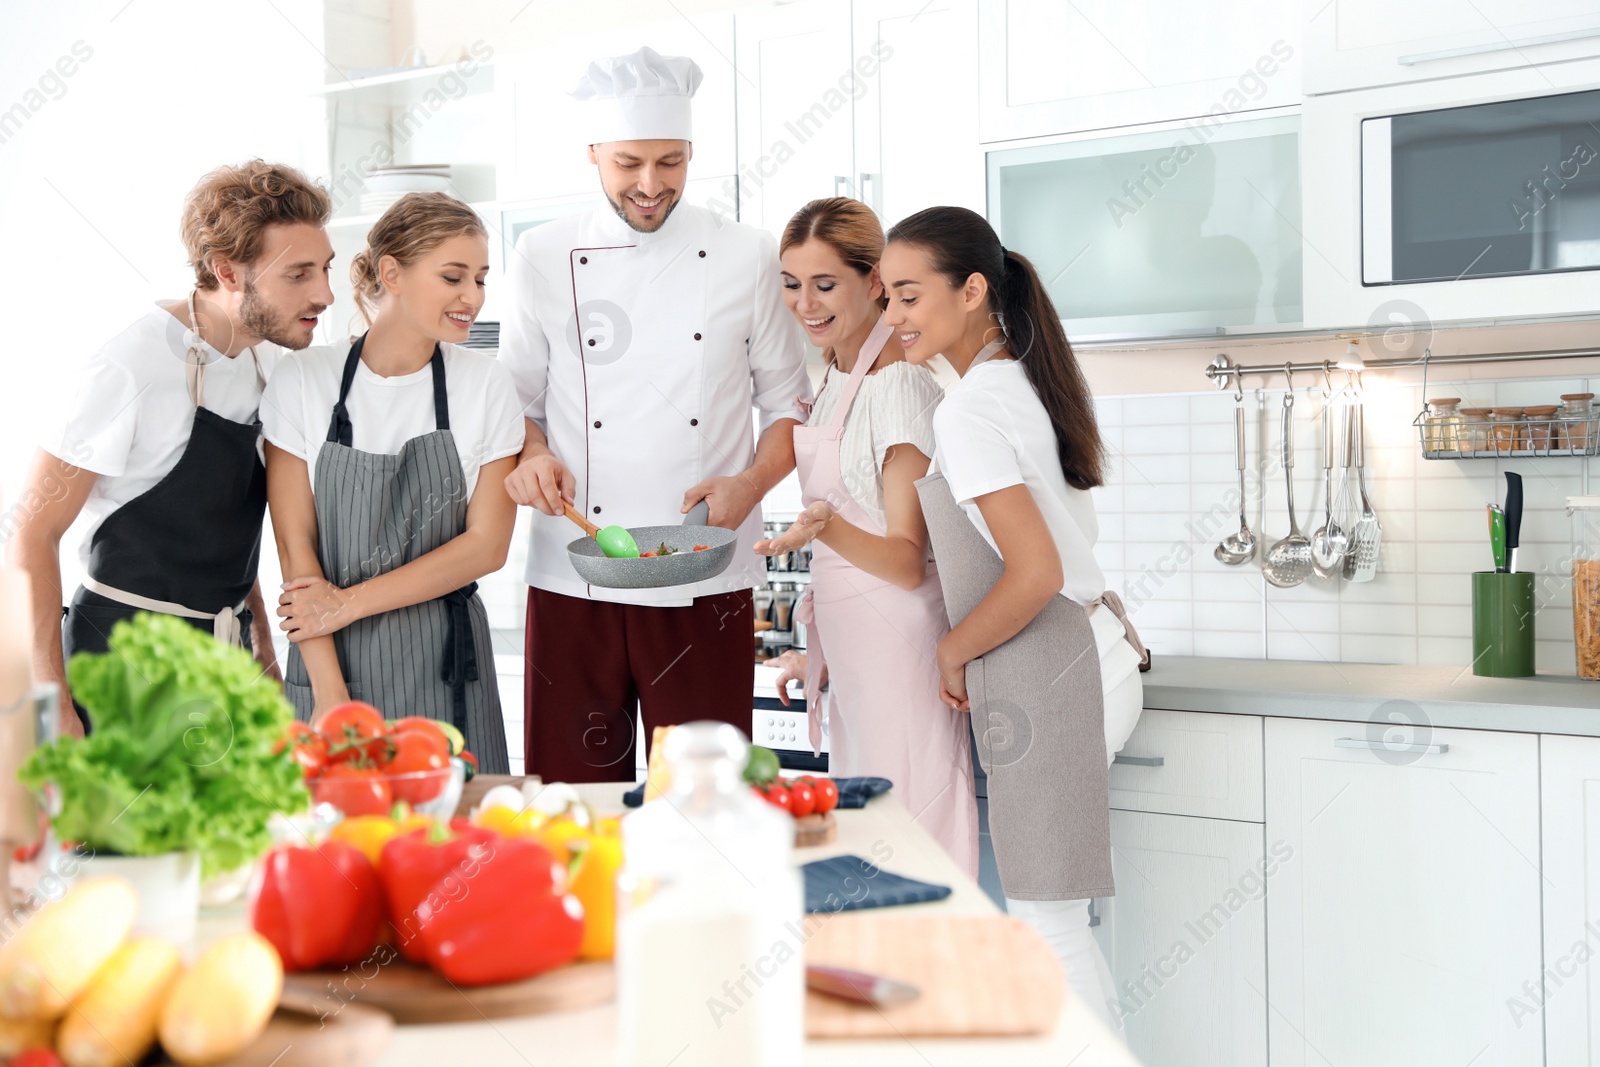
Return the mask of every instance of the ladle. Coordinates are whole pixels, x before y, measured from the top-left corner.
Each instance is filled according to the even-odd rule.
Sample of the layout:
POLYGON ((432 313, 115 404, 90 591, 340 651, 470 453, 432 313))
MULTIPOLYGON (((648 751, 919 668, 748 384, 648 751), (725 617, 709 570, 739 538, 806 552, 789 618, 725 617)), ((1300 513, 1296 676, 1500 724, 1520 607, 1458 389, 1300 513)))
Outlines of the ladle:
POLYGON ((1236 405, 1234 422, 1236 454, 1240 499, 1240 530, 1226 537, 1215 547, 1214 556, 1219 562, 1230 566, 1243 564, 1254 557, 1258 543, 1257 538, 1249 528, 1246 515, 1247 499, 1245 491, 1245 450, 1243 396, 1242 389, 1236 393, 1236 405))
POLYGON ((1294 402, 1292 382, 1285 393, 1282 420, 1282 464, 1285 474, 1287 493, 1287 507, 1290 526, 1290 533, 1271 546, 1265 555, 1262 568, 1263 574, 1268 582, 1282 588, 1297 586, 1307 580, 1313 572, 1310 542, 1299 529, 1294 509, 1294 497, 1292 439, 1292 414, 1294 402))

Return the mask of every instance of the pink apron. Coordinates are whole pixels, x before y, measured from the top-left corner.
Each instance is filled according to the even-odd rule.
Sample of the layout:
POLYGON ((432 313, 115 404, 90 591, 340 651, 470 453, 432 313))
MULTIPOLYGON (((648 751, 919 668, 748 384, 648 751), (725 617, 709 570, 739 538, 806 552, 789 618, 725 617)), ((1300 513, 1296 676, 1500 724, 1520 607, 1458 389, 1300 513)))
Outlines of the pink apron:
MULTIPOLYGON (((796 620, 806 626, 808 662, 806 692, 812 749, 820 750, 825 698, 829 699, 830 775, 887 777, 915 819, 975 879, 978 868, 978 820, 971 763, 969 718, 941 701, 934 648, 950 627, 937 571, 930 561, 923 583, 910 592, 864 572, 818 541, 812 543, 811 584, 796 608, 796 620), (819 693, 825 654, 830 677, 829 693, 819 693)), ((878 537, 887 533, 848 492, 840 462, 841 441, 855 397, 893 329, 880 321, 864 344, 828 425, 796 427, 794 445, 804 503, 824 500, 841 518, 878 537)))

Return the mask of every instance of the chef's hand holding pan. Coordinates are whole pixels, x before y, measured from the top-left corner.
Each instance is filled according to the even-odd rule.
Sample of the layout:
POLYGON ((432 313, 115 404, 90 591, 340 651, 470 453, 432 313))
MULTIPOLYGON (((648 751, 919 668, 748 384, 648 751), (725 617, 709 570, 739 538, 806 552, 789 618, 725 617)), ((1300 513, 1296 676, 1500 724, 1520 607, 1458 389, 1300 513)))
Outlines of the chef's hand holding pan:
POLYGON ((575 499, 575 480, 571 471, 546 447, 518 464, 505 479, 506 491, 516 505, 532 507, 547 515, 560 517, 563 513, 563 500, 570 501, 575 499))
POLYGON ((709 507, 708 525, 729 529, 738 529, 750 513, 759 503, 764 494, 757 483, 746 474, 708 478, 696 485, 685 494, 680 514, 686 514, 703 499, 709 507))
POLYGON ((352 609, 353 594, 336 586, 320 577, 300 577, 284 583, 277 614, 283 620, 279 625, 293 643, 333 633, 356 620, 356 614, 352 609))
POLYGON ((834 514, 827 502, 819 500, 812 503, 783 534, 778 537, 759 541, 753 546, 754 552, 766 556, 776 556, 798 550, 818 537, 834 514))

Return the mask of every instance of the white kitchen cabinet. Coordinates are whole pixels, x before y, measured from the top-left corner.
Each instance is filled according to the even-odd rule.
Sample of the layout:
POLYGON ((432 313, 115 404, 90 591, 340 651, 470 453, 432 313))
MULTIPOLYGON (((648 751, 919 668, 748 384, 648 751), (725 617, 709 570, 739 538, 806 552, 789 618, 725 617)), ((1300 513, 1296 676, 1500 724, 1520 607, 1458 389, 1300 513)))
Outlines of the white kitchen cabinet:
POLYGON ((1541 972, 1539 758, 1537 737, 1496 732, 1422 729, 1405 738, 1417 751, 1377 750, 1386 737, 1367 724, 1269 718, 1265 723, 1266 838, 1292 854, 1270 877, 1267 925, 1270 1057, 1274 1067, 1337 1063, 1378 1067, 1452 1063, 1531 1067, 1544 1063, 1541 1027, 1516 1024, 1506 1003, 1541 972))
POLYGON ((848 0, 809 0, 803 3, 742 11, 736 17, 738 88, 739 220, 779 235, 792 212, 813 198, 856 194, 852 113, 857 71, 848 31, 852 12, 848 0))
POLYGON ((1536 4, 1502 0, 1304 0, 1304 90, 1308 95, 1524 67, 1546 67, 1573 59, 1600 56, 1600 6, 1592 0, 1543 0, 1536 4))
POLYGON ((910 214, 933 205, 958 205, 984 212, 984 159, 979 143, 975 36, 978 14, 976 0, 855 0, 853 6, 855 51, 874 72, 860 77, 860 96, 854 105, 855 195, 877 210, 886 228, 910 214))
POLYGON ((1258 822, 1263 821, 1262 764, 1263 757, 1262 718, 1254 716, 1178 712, 1146 709, 1109 771, 1111 808, 1258 822))
POLYGON ((1506 1008, 1524 1029, 1538 1029, 1542 1015, 1548 1064, 1600 1064, 1600 1032, 1593 1023, 1600 1018, 1600 911, 1600 739, 1548 735, 1541 738, 1542 775, 1544 928, 1544 976, 1526 974, 1527 986, 1511 993, 1506 1008))
POLYGON ((1193 117, 1215 110, 1226 114, 1299 103, 1301 92, 1298 53, 1302 13, 1297 0, 1234 0, 1227 4, 1197 4, 1176 0, 987 0, 980 4, 979 65, 982 140, 986 142, 1060 134, 1193 117))
MULTIPOLYGON (((503 104, 503 135, 511 141, 500 166, 498 197, 503 201, 537 200, 594 192, 598 187, 595 165, 589 161, 581 109, 568 95, 590 62, 597 57, 632 53, 646 44, 660 54, 689 56, 700 66, 704 77, 693 101, 693 156, 689 168, 690 179, 733 175, 735 164, 735 96, 739 77, 733 65, 734 17, 730 12, 682 14, 656 22, 627 24, 626 28, 563 38, 561 44, 499 59, 496 64, 503 104)), ((730 194, 728 215, 735 210, 730 194)))
POLYGON ((1193 1067, 1255 1067, 1267 1064, 1266 944, 1265 885, 1283 858, 1266 850, 1262 824, 1113 810, 1110 826, 1116 897, 1094 902, 1101 921, 1095 930, 1115 979, 1119 1000, 1110 1009, 1123 1020, 1127 1044, 1142 1064, 1193 1067))

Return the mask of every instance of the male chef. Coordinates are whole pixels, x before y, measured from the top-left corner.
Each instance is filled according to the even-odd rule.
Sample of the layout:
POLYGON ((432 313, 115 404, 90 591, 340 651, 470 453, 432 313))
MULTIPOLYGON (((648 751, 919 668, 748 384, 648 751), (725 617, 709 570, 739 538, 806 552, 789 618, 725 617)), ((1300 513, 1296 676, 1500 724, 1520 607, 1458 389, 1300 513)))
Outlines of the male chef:
POLYGON ((528 550, 525 706, 526 773, 569 782, 631 779, 635 762, 634 708, 639 706, 647 738, 656 726, 715 718, 751 730, 753 587, 766 581, 762 561, 752 550, 763 526, 758 502, 794 467, 792 432, 810 395, 799 331, 782 303, 776 243, 771 235, 682 202, 692 153, 691 100, 703 76, 693 60, 642 50, 592 62, 573 93, 584 116, 589 158, 596 166, 606 202, 591 212, 547 223, 520 236, 506 275, 510 309, 502 324, 500 356, 512 372, 527 419, 527 442, 506 488, 516 503, 536 508, 528 550), (709 507, 709 524, 739 531, 733 564, 718 577, 698 584, 649 590, 619 590, 586 585, 572 568, 564 546, 581 532, 563 516, 563 499, 600 527, 676 524, 701 500, 709 507))

